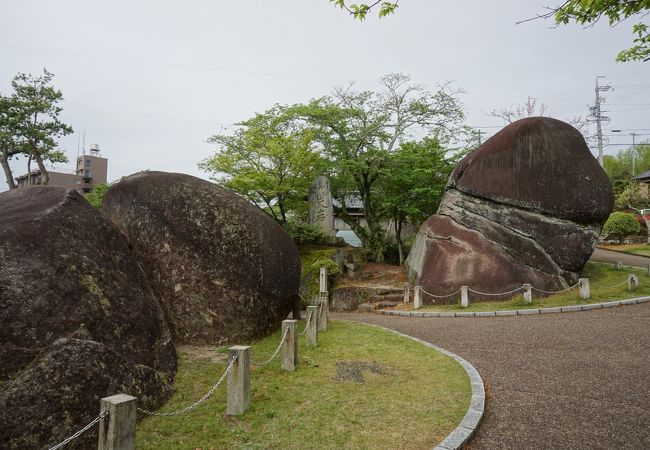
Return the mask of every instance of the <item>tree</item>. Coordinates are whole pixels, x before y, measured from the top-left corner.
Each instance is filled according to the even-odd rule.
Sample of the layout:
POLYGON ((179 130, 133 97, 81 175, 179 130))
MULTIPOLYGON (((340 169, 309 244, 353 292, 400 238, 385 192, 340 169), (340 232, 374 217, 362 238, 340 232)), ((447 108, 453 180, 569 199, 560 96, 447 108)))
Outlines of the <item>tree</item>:
POLYGON ((16 128, 18 123, 22 120, 20 109, 16 107, 16 104, 13 98, 0 95, 0 164, 2 166, 9 189, 16 188, 9 160, 22 152, 21 144, 16 135, 16 128))
POLYGON ((63 152, 56 149, 58 138, 73 132, 72 128, 60 121, 59 115, 63 109, 57 104, 63 100, 62 93, 50 84, 53 78, 53 74, 44 69, 42 76, 36 77, 30 74, 19 73, 11 83, 14 90, 12 99, 19 111, 21 120, 15 123, 14 136, 21 140, 21 151, 28 156, 28 180, 31 185, 31 161, 35 160, 42 174, 43 184, 49 184, 49 175, 45 166, 45 161, 56 162, 67 162, 67 158, 63 152))
POLYGON ((387 164, 387 175, 383 181, 382 207, 391 219, 394 227, 398 251, 399 265, 403 264, 405 257, 404 244, 401 238, 403 224, 408 220, 417 224, 425 220, 436 211, 445 189, 450 174, 455 166, 455 160, 446 158, 446 151, 436 138, 424 138, 423 140, 403 143, 396 152, 389 156, 387 164))
MULTIPOLYGON (((605 16, 611 28, 632 17, 643 18, 650 10, 650 2, 646 0, 566 0, 563 4, 557 7, 548 8, 546 13, 517 23, 543 18, 544 19, 553 18, 557 25, 563 25, 573 22, 581 25, 592 26, 605 16)), ((633 25, 632 32, 636 36, 632 41, 636 44, 628 49, 620 51, 615 59, 620 62, 633 61, 650 61, 650 37, 647 24, 640 22, 633 25)))
POLYGON ((214 155, 198 164, 202 169, 213 174, 211 178, 221 185, 238 193, 265 211, 280 223, 285 224, 291 213, 299 215, 304 214, 307 208, 306 200, 311 182, 323 169, 324 161, 315 149, 314 134, 310 129, 289 116, 285 106, 276 105, 271 109, 237 124, 240 128, 232 135, 214 135, 207 141, 218 146, 214 155))
POLYGON ((375 7, 379 5, 379 17, 381 18, 394 13, 398 6, 398 0, 391 2, 383 0, 378 0, 369 4, 352 4, 348 5, 345 0, 330 0, 330 2, 335 4, 335 6, 345 10, 355 18, 363 21, 366 17, 368 12, 375 7))
POLYGON ((341 205, 338 211, 341 217, 353 230, 361 240, 371 259, 382 262, 385 245, 385 237, 381 222, 383 212, 380 197, 377 193, 378 182, 387 174, 387 164, 391 153, 414 132, 428 133, 444 142, 452 135, 465 116, 453 92, 445 85, 433 93, 410 83, 410 77, 400 74, 391 74, 382 78, 383 89, 379 92, 365 91, 356 93, 350 88, 336 88, 333 95, 314 100, 305 105, 297 105, 291 108, 290 113, 301 118, 314 129, 316 137, 323 146, 323 152, 333 167, 333 193, 341 205), (365 224, 346 214, 346 204, 351 196, 359 196, 363 204, 365 224))

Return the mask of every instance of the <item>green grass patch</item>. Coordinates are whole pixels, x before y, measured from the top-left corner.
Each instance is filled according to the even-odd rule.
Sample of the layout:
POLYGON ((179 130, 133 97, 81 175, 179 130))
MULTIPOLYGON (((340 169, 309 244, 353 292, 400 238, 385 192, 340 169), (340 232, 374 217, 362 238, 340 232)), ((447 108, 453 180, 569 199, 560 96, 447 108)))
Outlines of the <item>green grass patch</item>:
MULTIPOLYGON (((451 358, 418 343, 373 327, 353 323, 330 321, 328 330, 320 334, 318 349, 306 349, 304 337, 299 337, 299 367, 294 373, 281 371, 278 358, 267 367, 253 368, 251 380, 252 396, 251 407, 242 417, 225 416, 226 397, 225 385, 219 388, 209 400, 185 416, 167 418, 147 417, 137 427, 137 449, 158 449, 397 449, 432 448, 457 426, 469 406, 471 391, 470 381, 462 367, 451 358), (363 371, 364 382, 350 380, 337 381, 337 364, 346 361, 377 364, 382 372, 363 371)), ((159 412, 172 411, 186 406, 202 396, 225 370, 225 364, 199 355, 180 352, 178 372, 175 383, 176 393, 159 412)), ((252 345, 252 359, 261 362, 273 353, 281 337, 279 332, 252 345)), ((301 332, 304 326, 303 320, 298 326, 301 332)))
POLYGON ((591 298, 584 300, 580 298, 578 287, 564 293, 552 295, 544 298, 540 297, 540 293, 533 290, 533 304, 525 304, 522 293, 506 300, 498 301, 472 301, 472 293, 470 292, 470 303, 468 307, 464 308, 460 306, 460 293, 455 304, 441 305, 426 305, 417 311, 458 312, 465 311, 471 312, 522 309, 530 309, 590 304, 613 300, 618 300, 650 295, 650 278, 645 270, 628 267, 618 270, 613 265, 601 263, 588 262, 583 270, 581 277, 589 278, 591 298), (635 273, 639 279, 639 286, 631 291, 627 289, 627 282, 621 286, 613 288, 608 287, 622 282, 627 279, 628 273, 635 273))
POLYGON ((614 246, 602 246, 604 248, 621 252, 629 254, 650 257, 650 244, 645 243, 643 244, 626 244, 614 246))

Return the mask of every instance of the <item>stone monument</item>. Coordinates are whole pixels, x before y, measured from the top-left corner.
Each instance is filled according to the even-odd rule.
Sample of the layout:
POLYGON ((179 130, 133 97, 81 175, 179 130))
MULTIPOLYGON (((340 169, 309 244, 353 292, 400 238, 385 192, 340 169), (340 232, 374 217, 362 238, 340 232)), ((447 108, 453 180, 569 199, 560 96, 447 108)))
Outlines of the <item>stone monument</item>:
POLYGON ((309 216, 308 223, 316 227, 325 235, 332 238, 335 236, 334 221, 334 216, 332 199, 330 182, 328 176, 318 176, 312 184, 310 188, 309 197, 309 216))

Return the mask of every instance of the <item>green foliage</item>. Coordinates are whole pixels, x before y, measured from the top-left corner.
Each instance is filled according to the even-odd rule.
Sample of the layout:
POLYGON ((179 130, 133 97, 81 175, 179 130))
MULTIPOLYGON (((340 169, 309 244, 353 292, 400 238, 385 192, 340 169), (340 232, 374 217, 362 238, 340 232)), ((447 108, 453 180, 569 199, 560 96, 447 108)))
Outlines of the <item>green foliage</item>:
POLYGON ((349 13, 356 19, 363 21, 372 8, 379 6, 378 16, 381 18, 393 14, 398 7, 398 0, 391 2, 383 0, 379 0, 369 4, 346 4, 346 0, 330 0, 335 6, 345 10, 349 13))
POLYGON ((240 128, 232 135, 214 135, 208 141, 217 145, 217 150, 214 155, 198 164, 202 169, 213 174, 211 178, 221 185, 238 193, 252 202, 281 223, 287 223, 288 217, 304 215, 307 208, 306 200, 310 184, 314 178, 322 172, 324 167, 323 160, 315 148, 314 136, 312 131, 286 114, 287 108, 279 105, 238 124, 240 128))
POLYGON ((88 193, 84 196, 87 201, 94 207, 101 210, 103 199, 110 186, 106 183, 95 186, 93 190, 88 193))
MULTIPOLYGON (((572 21, 581 25, 592 25, 601 19, 601 17, 606 17, 610 26, 614 26, 631 17, 644 17, 650 9, 650 2, 645 0, 568 0, 554 10, 554 16, 557 24, 567 24, 572 21)), ((616 58, 619 62, 648 60, 650 56, 650 37, 646 23, 638 23, 633 25, 633 33, 637 36, 634 40, 635 45, 629 49, 621 51, 616 58)))
POLYGON ((303 223, 299 223, 288 221, 283 224, 283 228, 291 235, 297 245, 314 244, 321 244, 328 243, 329 239, 315 226, 303 223))
POLYGON ((615 205, 616 209, 621 210, 625 210, 631 207, 638 208, 646 206, 648 202, 647 198, 642 197, 638 184, 636 182, 632 182, 625 187, 615 198, 615 205))
POLYGON ((334 260, 328 257, 329 258, 321 258, 314 261, 311 266, 311 270, 313 270, 319 273, 321 267, 325 267, 327 272, 328 276, 337 275, 341 273, 340 265, 334 260))
POLYGON ((610 216, 604 226, 601 235, 608 239, 617 239, 619 240, 626 236, 639 234, 641 228, 640 225, 633 214, 618 212, 614 212, 610 216))

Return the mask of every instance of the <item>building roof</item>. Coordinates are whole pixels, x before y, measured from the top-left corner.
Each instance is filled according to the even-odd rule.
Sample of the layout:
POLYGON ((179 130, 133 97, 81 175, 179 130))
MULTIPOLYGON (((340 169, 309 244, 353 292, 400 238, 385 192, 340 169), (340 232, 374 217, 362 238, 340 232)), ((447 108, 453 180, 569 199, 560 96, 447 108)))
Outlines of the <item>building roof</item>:
POLYGON ((649 170, 642 173, 635 177, 634 178, 639 181, 644 181, 650 179, 650 170, 649 170))
MULTIPOLYGON (((347 209, 363 209, 363 202, 360 196, 356 194, 350 194, 345 196, 345 201, 347 209)), ((342 204, 335 197, 332 200, 333 205, 340 208, 342 204)))

